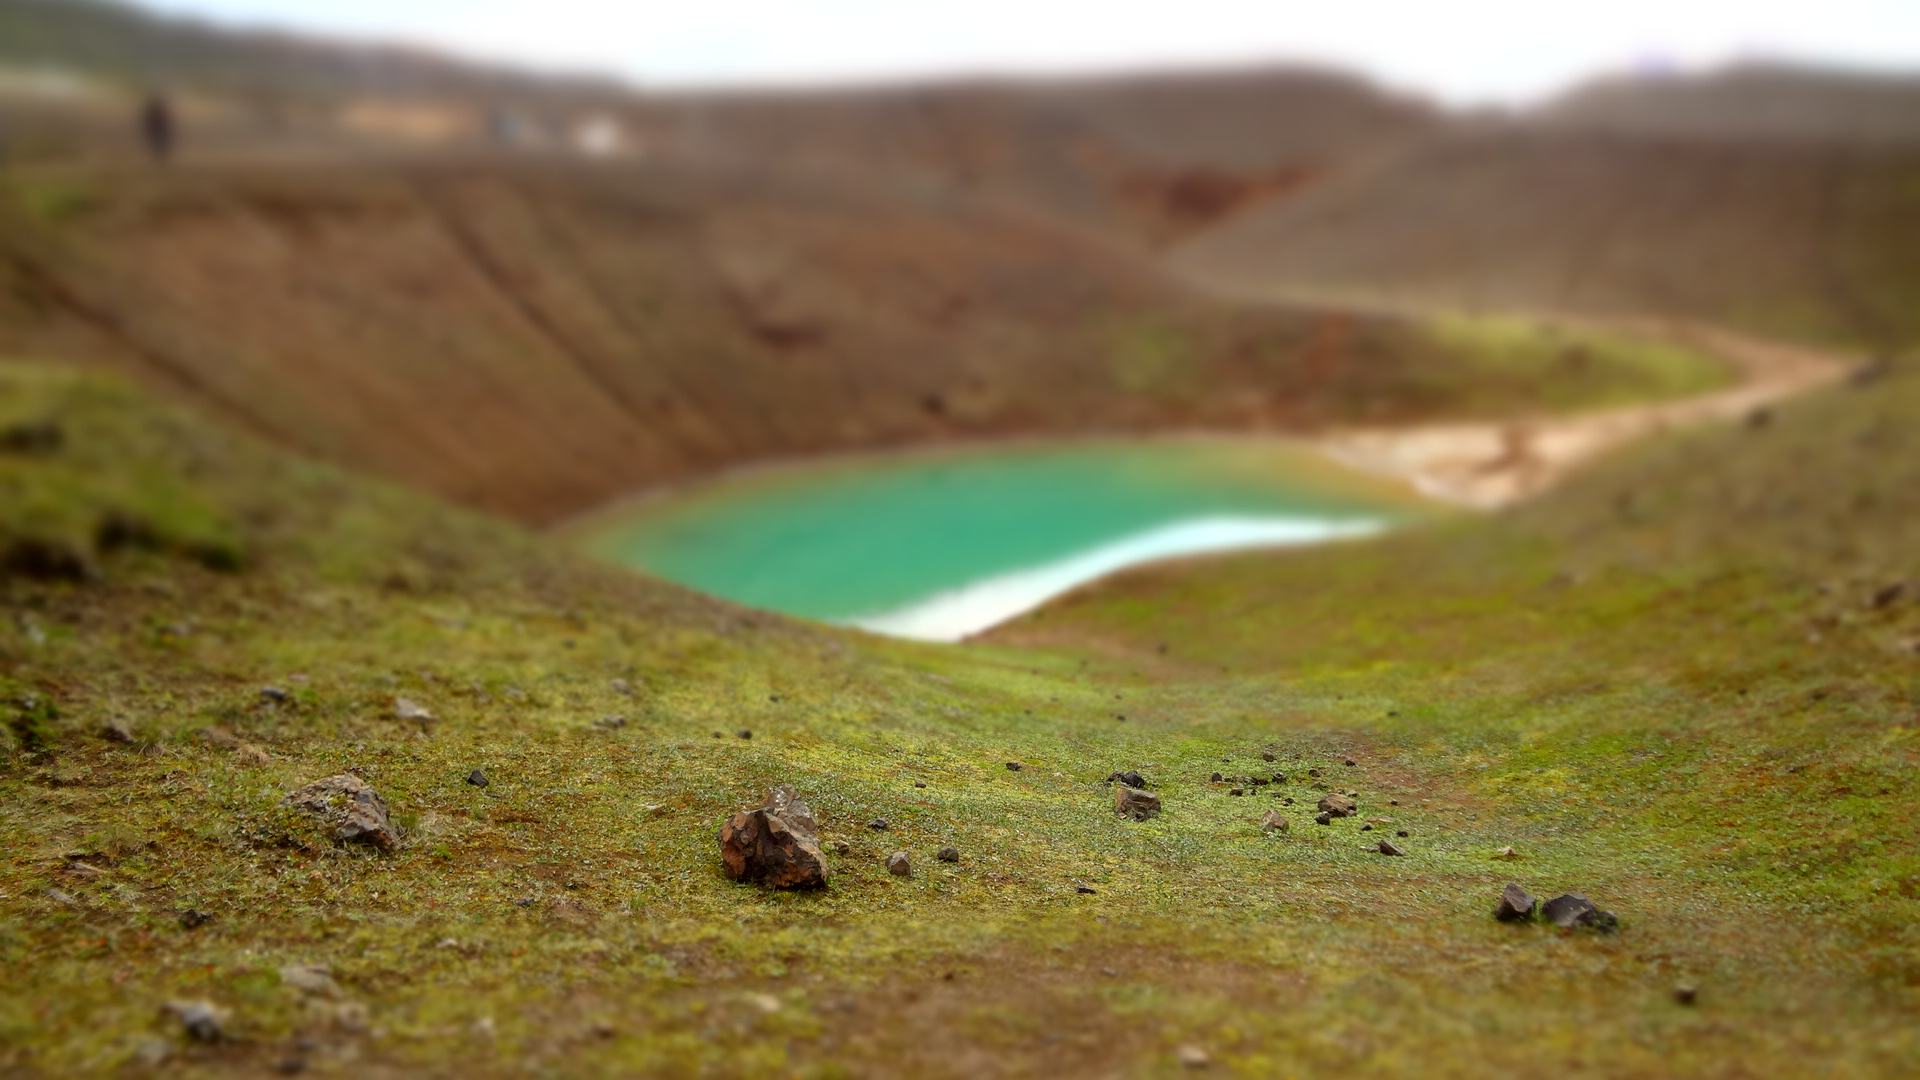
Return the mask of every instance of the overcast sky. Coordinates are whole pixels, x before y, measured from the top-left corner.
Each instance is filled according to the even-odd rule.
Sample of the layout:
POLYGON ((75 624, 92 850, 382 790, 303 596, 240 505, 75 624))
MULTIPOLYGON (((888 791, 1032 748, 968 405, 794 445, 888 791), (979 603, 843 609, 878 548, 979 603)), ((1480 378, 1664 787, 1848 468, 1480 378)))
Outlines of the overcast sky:
POLYGON ((397 39, 473 56, 553 69, 584 69, 623 76, 644 86, 801 85, 979 73, 1068 73, 1276 61, 1308 61, 1355 69, 1395 86, 1430 93, 1456 103, 1531 101, 1595 73, 1690 68, 1757 56, 1920 72, 1920 0, 1576 0, 929 0, 161 0, 155 6, 243 25, 324 30, 364 38, 397 39))

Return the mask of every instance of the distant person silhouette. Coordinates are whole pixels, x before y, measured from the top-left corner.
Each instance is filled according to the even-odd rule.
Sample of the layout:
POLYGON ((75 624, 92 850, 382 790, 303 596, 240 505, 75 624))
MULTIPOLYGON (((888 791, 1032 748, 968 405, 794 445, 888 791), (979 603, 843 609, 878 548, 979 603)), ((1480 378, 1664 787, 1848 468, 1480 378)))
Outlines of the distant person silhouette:
POLYGON ((140 114, 140 129, 149 154, 154 160, 164 162, 170 159, 175 141, 175 124, 172 110, 166 98, 157 92, 147 97, 140 114))

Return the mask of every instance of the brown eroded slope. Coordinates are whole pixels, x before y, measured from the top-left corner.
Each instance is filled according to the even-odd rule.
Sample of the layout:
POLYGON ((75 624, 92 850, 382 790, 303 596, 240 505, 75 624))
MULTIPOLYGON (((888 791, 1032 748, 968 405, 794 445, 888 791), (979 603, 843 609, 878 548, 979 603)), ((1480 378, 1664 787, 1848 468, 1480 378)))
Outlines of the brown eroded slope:
POLYGON ((701 171, 492 158, 276 168, 260 163, 154 173, 41 170, 15 177, 6 190, 0 348, 14 355, 88 359, 132 371, 303 451, 532 522, 550 522, 633 490, 756 459, 985 436, 1195 427, 1240 429, 1531 411, 1543 389, 1526 368, 1463 373, 1474 357, 1396 318, 1229 307, 1185 295, 1120 253, 1047 221, 956 198, 701 171))

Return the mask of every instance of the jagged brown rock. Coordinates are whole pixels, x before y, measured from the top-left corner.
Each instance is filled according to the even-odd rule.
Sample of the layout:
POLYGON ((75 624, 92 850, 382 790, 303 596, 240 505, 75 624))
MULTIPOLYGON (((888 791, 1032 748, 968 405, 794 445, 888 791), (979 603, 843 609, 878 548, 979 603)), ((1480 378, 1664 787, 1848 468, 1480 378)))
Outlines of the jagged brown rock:
POLYGON ((1277 810, 1267 810, 1260 823, 1263 831, 1288 831, 1290 822, 1277 810))
POLYGON ((351 773, 341 773, 314 782, 286 796, 282 804, 303 811, 336 826, 336 834, 344 840, 371 844, 384 850, 397 847, 399 837, 389 818, 389 809, 383 798, 359 777, 351 773))
POLYGON ((1516 883, 1509 883, 1504 890, 1494 913, 1497 920, 1508 922, 1526 921, 1532 918, 1537 904, 1537 900, 1516 883))
POLYGON ((1144 821, 1158 814, 1162 808, 1159 796, 1143 790, 1119 784, 1115 789, 1115 812, 1136 821, 1144 821))
POLYGON ((1339 817, 1352 816, 1355 812, 1355 803, 1349 798, 1337 793, 1331 793, 1320 800, 1318 804, 1319 810, 1332 816, 1339 817))
POLYGON ((781 783, 772 789, 761 807, 739 812, 720 828, 719 839, 725 871, 736 881, 760 881, 779 889, 823 888, 827 885, 828 875, 824 857, 818 845, 817 824, 810 810, 791 785, 781 783))

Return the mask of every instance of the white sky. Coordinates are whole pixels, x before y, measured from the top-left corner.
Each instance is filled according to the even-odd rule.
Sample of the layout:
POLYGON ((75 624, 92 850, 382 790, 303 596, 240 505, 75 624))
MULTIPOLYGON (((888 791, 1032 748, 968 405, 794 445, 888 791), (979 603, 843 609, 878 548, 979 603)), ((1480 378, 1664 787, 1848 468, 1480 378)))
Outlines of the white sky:
POLYGON ((581 69, 619 75, 646 86, 803 85, 962 74, 1042 74, 1305 60, 1354 69, 1395 86, 1426 92, 1456 103, 1526 102, 1597 73, 1648 68, 1690 68, 1759 57, 1920 72, 1920 0, 1584 0, 1574 3, 1545 0, 154 0, 155 6, 243 25, 322 30, 358 37, 395 39, 472 56, 552 69, 581 69))

